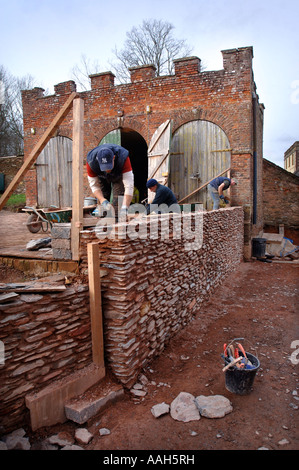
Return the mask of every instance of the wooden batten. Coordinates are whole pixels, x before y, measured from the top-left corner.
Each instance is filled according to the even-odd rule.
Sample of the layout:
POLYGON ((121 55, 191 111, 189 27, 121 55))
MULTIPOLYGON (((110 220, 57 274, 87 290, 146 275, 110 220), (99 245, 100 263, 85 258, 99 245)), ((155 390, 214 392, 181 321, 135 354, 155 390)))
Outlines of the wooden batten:
POLYGON ((78 261, 80 257, 79 253, 80 235, 80 231, 82 227, 83 215, 83 143, 84 135, 83 131, 84 121, 84 102, 82 98, 75 98, 73 105, 73 142, 72 173, 72 211, 71 234, 71 242, 72 260, 78 261))
POLYGON ((89 289, 90 301, 91 328, 92 342, 92 352, 93 362, 99 366, 104 368, 104 353, 103 332, 102 315, 101 292, 100 266, 99 255, 99 248, 98 243, 95 242, 87 244, 88 266, 89 289))

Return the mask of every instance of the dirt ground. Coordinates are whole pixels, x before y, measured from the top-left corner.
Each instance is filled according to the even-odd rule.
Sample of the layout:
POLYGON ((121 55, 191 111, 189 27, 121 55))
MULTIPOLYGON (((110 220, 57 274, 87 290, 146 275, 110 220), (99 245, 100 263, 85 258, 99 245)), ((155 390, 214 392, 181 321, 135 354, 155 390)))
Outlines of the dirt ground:
MULTIPOLYGON (((238 269, 229 276, 218 290, 213 293, 208 303, 198 311, 192 322, 173 338, 160 356, 156 358, 142 372, 148 379, 146 396, 137 399, 127 390, 122 400, 110 406, 82 426, 71 422, 32 432, 26 427, 32 445, 63 430, 73 436, 77 428, 83 427, 93 434, 91 442, 83 447, 88 450, 116 451, 149 450, 173 451, 230 450, 256 450, 262 448, 273 450, 299 450, 299 437, 297 428, 299 400, 299 328, 298 324, 299 298, 299 264, 251 261, 241 263, 238 269), (182 390, 195 395, 223 395, 231 401, 234 410, 223 418, 213 419, 202 417, 199 421, 183 422, 176 421, 168 414, 155 419, 151 412, 152 405, 164 402, 170 404, 182 390), (257 356, 260 362, 260 367, 255 377, 251 394, 244 396, 237 395, 225 389, 225 375, 222 371, 223 361, 220 356, 223 351, 223 344, 235 338, 246 338, 241 341, 247 351, 257 356), (110 430, 110 435, 100 436, 99 429, 104 427, 110 430)), ((14 280, 21 280, 22 274, 2 266, 0 270, 0 282, 10 282, 14 280)))

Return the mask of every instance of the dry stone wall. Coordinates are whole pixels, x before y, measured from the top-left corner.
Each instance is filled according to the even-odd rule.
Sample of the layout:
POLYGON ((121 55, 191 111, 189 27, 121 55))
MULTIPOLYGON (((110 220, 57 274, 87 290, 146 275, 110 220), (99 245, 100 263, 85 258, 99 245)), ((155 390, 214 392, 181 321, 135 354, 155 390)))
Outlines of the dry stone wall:
POLYGON ((0 304, 0 339, 4 347, 4 363, 0 364, 1 388, 0 421, 0 434, 16 426, 23 425, 26 415, 25 397, 27 393, 37 391, 51 384, 53 380, 60 379, 77 370, 89 365, 92 361, 88 287, 84 284, 75 286, 68 286, 64 292, 50 293, 45 294, 35 293, 20 294, 13 302, 0 304))
MULTIPOLYGON (((200 307, 209 297, 211 293, 239 263, 242 259, 243 241, 243 208, 234 208, 202 213, 203 236, 200 247, 195 245, 195 249, 186 249, 186 239, 175 239, 172 226, 167 236, 163 241, 163 228, 158 237, 136 238, 128 236, 124 239, 98 238, 94 230, 82 232, 81 247, 82 264, 81 269, 82 274, 87 274, 86 243, 98 241, 100 249, 100 258, 102 278, 102 305, 104 320, 105 348, 106 360, 116 376, 125 386, 131 386, 136 379, 137 373, 155 356, 160 354, 169 340, 173 336, 189 322, 195 314, 200 316, 200 307)), ((194 224, 194 214, 186 217, 192 220, 192 232, 196 228, 194 224)), ((148 230, 150 222, 145 222, 148 230)))
POLYGON ((94 229, 81 231, 81 248, 80 283, 67 286, 65 292, 20 294, 15 301, 0 304, 0 345, 4 344, 5 360, 0 366, 1 386, 0 433, 7 432, 25 423, 29 413, 25 405, 25 396, 41 390, 55 381, 91 364, 92 360, 88 281, 87 244, 94 241, 99 244, 100 252, 102 307, 103 312, 105 364, 125 387, 131 387, 142 368, 163 351, 170 339, 196 316, 201 314, 201 306, 215 289, 241 262, 243 250, 243 208, 236 207, 221 210, 202 213, 200 221, 202 230, 198 230, 193 214, 184 215, 181 222, 189 234, 196 234, 197 244, 183 237, 178 237, 171 217, 169 224, 152 227, 150 221, 154 221, 156 217, 150 216, 140 229, 150 231, 151 236, 141 238, 137 233, 137 226, 120 238, 103 236, 99 239, 94 229))

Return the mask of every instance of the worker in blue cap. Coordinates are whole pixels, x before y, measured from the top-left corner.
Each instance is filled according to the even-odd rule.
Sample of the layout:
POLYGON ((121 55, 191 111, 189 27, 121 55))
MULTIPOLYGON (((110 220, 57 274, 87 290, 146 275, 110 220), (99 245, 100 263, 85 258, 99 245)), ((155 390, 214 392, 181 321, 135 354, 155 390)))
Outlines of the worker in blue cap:
POLYGON ((149 215, 152 211, 156 212, 158 209, 158 213, 167 212, 166 209, 171 207, 171 212, 175 212, 180 213, 180 208, 178 204, 175 196, 171 189, 161 184, 155 179, 149 179, 146 184, 146 187, 151 191, 155 193, 154 200, 148 205, 147 210, 147 215, 149 215), (164 205, 164 209, 163 209, 162 205, 164 205), (159 207, 157 210, 157 205, 159 207))
POLYGON ((87 156, 87 175, 90 188, 94 195, 98 200, 100 204, 100 211, 107 214, 111 209, 110 201, 112 189, 113 191, 113 199, 112 204, 114 208, 116 220, 118 216, 117 212, 118 206, 118 197, 122 197, 122 203, 120 213, 120 219, 126 219, 128 209, 132 200, 134 188, 134 177, 128 150, 116 144, 102 144, 91 150, 87 156))

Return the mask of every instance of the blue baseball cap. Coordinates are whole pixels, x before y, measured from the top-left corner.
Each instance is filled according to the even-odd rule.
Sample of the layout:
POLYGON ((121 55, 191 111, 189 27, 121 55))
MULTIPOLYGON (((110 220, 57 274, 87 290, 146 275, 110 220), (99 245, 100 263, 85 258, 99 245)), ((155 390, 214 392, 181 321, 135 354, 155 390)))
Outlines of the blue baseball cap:
POLYGON ((149 179, 146 184, 146 187, 149 188, 150 188, 158 184, 158 181, 154 179, 149 179))
POLYGON ((112 150, 107 148, 100 148, 97 155, 97 159, 101 170, 102 171, 112 170, 114 165, 114 154, 112 150))

